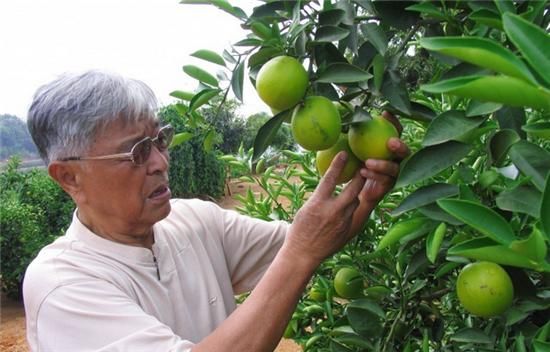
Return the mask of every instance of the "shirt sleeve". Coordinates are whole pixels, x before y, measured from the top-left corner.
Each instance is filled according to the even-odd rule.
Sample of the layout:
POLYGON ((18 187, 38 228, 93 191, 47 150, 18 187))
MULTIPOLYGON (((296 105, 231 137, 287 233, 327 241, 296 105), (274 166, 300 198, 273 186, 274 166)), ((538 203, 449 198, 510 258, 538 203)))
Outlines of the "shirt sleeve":
POLYGON ((237 294, 249 291, 253 289, 261 278, 273 260, 283 243, 289 226, 288 223, 281 221, 274 221, 270 222, 245 216, 231 210, 226 210, 219 208, 222 214, 223 224, 223 236, 222 240, 224 252, 230 273, 234 292, 237 294))
POLYGON ((37 331, 38 351, 44 352, 55 351, 78 351, 85 352, 97 351, 168 352, 190 352, 193 345, 190 341, 184 340, 174 334, 170 328, 142 310, 139 306, 120 290, 111 284, 100 280, 91 280, 59 287, 52 291, 41 304, 37 319, 37 331))

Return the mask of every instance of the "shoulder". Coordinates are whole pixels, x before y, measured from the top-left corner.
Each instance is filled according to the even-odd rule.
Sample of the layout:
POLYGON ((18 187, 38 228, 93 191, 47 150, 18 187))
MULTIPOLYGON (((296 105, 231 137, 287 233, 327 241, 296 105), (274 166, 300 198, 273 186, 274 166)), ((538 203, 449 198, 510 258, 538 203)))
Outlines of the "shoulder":
POLYGON ((222 209, 215 203, 198 199, 172 199, 171 204, 172 209, 165 222, 185 223, 191 225, 200 225, 208 227, 215 225, 217 220, 220 220, 223 215, 222 209))

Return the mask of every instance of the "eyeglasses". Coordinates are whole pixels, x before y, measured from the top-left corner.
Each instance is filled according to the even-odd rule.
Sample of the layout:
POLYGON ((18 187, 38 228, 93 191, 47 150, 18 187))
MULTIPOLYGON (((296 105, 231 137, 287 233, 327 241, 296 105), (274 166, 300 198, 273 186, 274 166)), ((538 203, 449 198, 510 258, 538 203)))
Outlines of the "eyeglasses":
POLYGON ((95 160, 113 160, 132 161, 134 165, 142 165, 147 161, 151 153, 153 145, 161 152, 166 150, 172 142, 174 135, 174 128, 170 125, 166 125, 159 130, 156 138, 146 137, 138 142, 131 148, 130 152, 99 156, 91 156, 87 157, 81 156, 74 156, 57 159, 60 161, 72 161, 95 160))

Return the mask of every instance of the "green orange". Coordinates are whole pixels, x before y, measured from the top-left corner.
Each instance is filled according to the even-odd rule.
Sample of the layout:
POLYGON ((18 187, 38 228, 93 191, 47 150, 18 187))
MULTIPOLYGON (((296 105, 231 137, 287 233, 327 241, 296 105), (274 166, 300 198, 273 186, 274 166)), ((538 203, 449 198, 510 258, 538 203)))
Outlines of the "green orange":
POLYGON ((333 283, 336 294, 342 298, 353 299, 361 297, 363 294, 363 290, 365 286, 363 277, 359 271, 353 268, 349 267, 343 267, 336 272, 333 283))
POLYGON ((398 132, 395 126, 390 122, 381 116, 376 116, 370 120, 354 124, 351 127, 348 134, 350 148, 357 157, 363 161, 370 158, 375 159, 381 159, 388 160, 393 157, 393 153, 388 149, 387 144, 388 140, 392 137, 398 137, 398 132))
POLYGON ((295 58, 288 56, 277 56, 264 64, 258 73, 256 79, 256 89, 261 99, 271 108, 280 111, 291 108, 299 102, 305 95, 309 82, 308 74, 300 62, 295 58))
POLYGON ((349 146, 347 134, 341 133, 339 138, 335 144, 331 147, 317 152, 316 157, 316 167, 321 176, 325 174, 335 156, 341 151, 346 151, 348 156, 347 162, 337 180, 338 185, 339 184, 345 183, 352 179, 356 172, 361 167, 362 163, 352 152, 349 146))
POLYGON ((501 314, 509 308, 512 303, 514 296, 514 292, 512 280, 508 274, 500 265, 490 262, 483 261, 472 263, 465 266, 460 273, 457 280, 456 287, 458 298, 463 307, 471 314, 486 318, 496 316, 501 314))
POLYGON ((297 105, 293 112, 291 124, 291 128, 293 136, 296 142, 305 149, 312 151, 328 149, 336 143, 340 135, 341 129, 341 120, 338 110, 330 100, 322 96, 310 96, 305 98, 303 104, 297 105))

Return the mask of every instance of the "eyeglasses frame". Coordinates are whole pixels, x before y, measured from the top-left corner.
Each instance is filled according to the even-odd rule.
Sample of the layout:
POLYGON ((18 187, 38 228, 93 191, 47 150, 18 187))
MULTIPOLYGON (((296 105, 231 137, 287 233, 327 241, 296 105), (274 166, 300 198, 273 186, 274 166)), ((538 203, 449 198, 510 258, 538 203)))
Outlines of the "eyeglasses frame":
POLYGON ((142 164, 137 163, 134 157, 134 151, 136 147, 140 144, 150 140, 153 146, 155 146, 158 150, 162 152, 168 148, 170 144, 164 148, 159 145, 158 144, 159 137, 162 132, 166 130, 172 130, 172 135, 171 139, 173 139, 173 128, 169 123, 158 130, 156 137, 152 138, 148 136, 135 143, 129 152, 97 156, 76 156, 66 157, 58 159, 58 161, 77 161, 100 160, 112 160, 131 161, 135 165, 139 166, 146 162, 150 155, 149 151, 149 155, 142 164))

